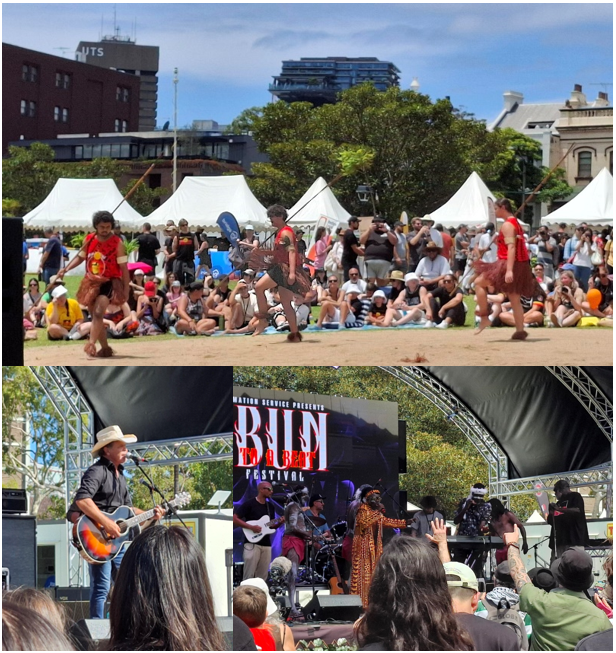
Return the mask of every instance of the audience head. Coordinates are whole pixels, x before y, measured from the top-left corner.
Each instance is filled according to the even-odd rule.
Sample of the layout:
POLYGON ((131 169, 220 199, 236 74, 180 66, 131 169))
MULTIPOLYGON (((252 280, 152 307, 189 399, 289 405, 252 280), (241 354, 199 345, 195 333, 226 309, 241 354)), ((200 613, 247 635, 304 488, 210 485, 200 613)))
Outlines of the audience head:
POLYGON ((566 550, 561 557, 554 560, 551 566, 551 572, 557 582, 566 589, 576 592, 582 592, 589 589, 593 583, 593 561, 589 554, 582 550, 572 548, 566 550))
POLYGON ((359 278, 359 272, 358 268, 350 268, 349 271, 349 280, 353 283, 357 283, 357 282, 359 278))
POLYGON ((422 508, 426 514, 433 514, 437 506, 436 497, 430 495, 422 497, 419 503, 422 508))
POLYGON ((378 289, 377 283, 371 282, 367 284, 366 289, 366 295, 368 298, 372 298, 378 289))
POLYGON ((112 593, 110 607, 110 649, 139 650, 223 650, 225 645, 214 615, 214 605, 203 550, 188 530, 178 527, 166 527, 156 525, 145 530, 134 540, 124 556, 112 593))
POLYGON ((375 305, 380 308, 381 307, 386 304, 387 300, 387 298, 385 294, 382 290, 376 290, 373 295, 372 298, 375 305))
POLYGON ((495 587, 500 586, 505 587, 511 589, 515 589, 515 584, 510 573, 509 561, 505 560, 497 566, 494 570, 493 579, 495 587))
POLYGON ((67 624, 64 610, 64 606, 54 601, 46 592, 27 587, 20 587, 3 593, 2 600, 4 605, 5 600, 16 606, 22 606, 35 611, 44 618, 55 628, 60 632, 65 632, 67 624))
POLYGON ((326 235, 327 235, 327 230, 325 226, 319 226, 317 230, 315 236, 315 242, 319 241, 320 240, 326 235))
POLYGON ((429 241, 425 247, 425 251, 426 255, 433 259, 440 254, 441 249, 432 241, 429 241))
POLYGON ((201 281, 195 281, 187 286, 186 291, 189 296, 194 300, 199 297, 203 295, 204 285, 201 281))
POLYGON ((448 292, 452 292, 457 287, 457 279, 453 274, 449 273, 443 277, 443 283, 448 292))
POLYGON ((261 590, 266 597, 266 618, 274 614, 278 611, 278 607, 269 594, 269 588, 266 582, 261 578, 251 578, 241 582, 240 587, 250 586, 261 590))
POLYGON ((242 585, 233 592, 233 614, 240 618, 250 628, 258 628, 264 623, 267 616, 267 596, 263 590, 253 586, 247 585, 242 585))
POLYGON ((29 608, 23 603, 16 603, 5 595, 2 600, 2 651, 73 651, 74 647, 61 628, 57 627, 45 617, 43 613, 38 612, 38 605, 34 602, 29 608))
POLYGON ((405 283, 411 291, 415 291, 419 283, 419 277, 414 272, 410 272, 405 275, 404 279, 405 283))
POLYGON ((31 292, 38 292, 40 288, 39 281, 35 278, 33 278, 29 280, 28 285, 28 290, 31 292))
POLYGON ((369 592, 369 603, 358 633, 361 646, 381 640, 387 650, 474 650, 470 636, 459 625, 453 613, 444 570, 436 552, 423 540, 407 537, 396 537, 387 544, 376 566, 369 592))
POLYGON ((537 567, 528 571, 528 575, 533 585, 538 588, 548 592, 557 587, 557 583, 551 571, 546 568, 537 567))
POLYGON ((359 228, 359 218, 356 216, 350 216, 348 220, 348 224, 350 228, 355 229, 359 228))
POLYGON ((473 614, 477 607, 479 599, 479 594, 478 581, 472 569, 468 566, 459 562, 450 562, 443 565, 446 575, 446 580, 453 605, 454 612, 467 613, 473 614))

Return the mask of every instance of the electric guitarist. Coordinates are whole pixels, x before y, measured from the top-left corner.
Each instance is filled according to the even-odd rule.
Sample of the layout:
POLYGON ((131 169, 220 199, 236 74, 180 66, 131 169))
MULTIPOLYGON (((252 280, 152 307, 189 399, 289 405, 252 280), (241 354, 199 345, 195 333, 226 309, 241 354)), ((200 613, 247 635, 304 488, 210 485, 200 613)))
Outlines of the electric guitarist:
MULTIPOLYGON (((282 524, 282 519, 279 524, 275 522, 275 516, 274 508, 270 500, 273 490, 271 483, 262 480, 257 487, 257 497, 246 500, 234 509, 233 520, 234 526, 249 530, 255 533, 260 533, 262 529, 260 525, 246 523, 250 521, 256 521, 265 516, 273 523, 272 527, 276 528, 282 524)), ((244 535, 243 551, 244 569, 243 580, 254 578, 261 578, 266 582, 271 558, 271 537, 268 533, 256 543, 249 542, 244 535)))
MULTIPOLYGON (((99 460, 89 467, 82 477, 81 484, 67 513, 67 519, 74 524, 83 513, 101 525, 112 539, 121 536, 120 528, 114 521, 102 514, 102 510, 110 512, 123 505, 132 506, 132 502, 123 473, 124 465, 128 456, 127 443, 133 443, 137 441, 136 435, 124 435, 119 426, 110 426, 98 432, 96 437, 97 442, 92 451, 92 456, 98 456, 99 460)), ((90 582, 90 618, 95 619, 104 619, 104 604, 110 589, 112 577, 116 575, 124 554, 124 549, 113 560, 100 564, 91 564, 89 568, 90 582)), ((163 509, 157 505, 152 521, 144 523, 145 527, 159 519, 164 513, 163 509)), ((133 507, 133 510, 137 515, 145 511, 133 507)))

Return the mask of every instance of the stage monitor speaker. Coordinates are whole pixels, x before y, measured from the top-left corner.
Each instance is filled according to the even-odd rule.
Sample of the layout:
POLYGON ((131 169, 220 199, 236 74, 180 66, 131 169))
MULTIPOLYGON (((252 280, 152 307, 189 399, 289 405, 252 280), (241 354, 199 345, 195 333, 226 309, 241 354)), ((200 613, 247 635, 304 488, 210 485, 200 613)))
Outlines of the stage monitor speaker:
POLYGON ((233 651, 233 617, 217 617, 216 620, 225 640, 226 646, 226 651, 233 651))
POLYGON ((2 515, 2 567, 10 569, 10 582, 12 587, 26 586, 27 587, 36 588, 37 570, 36 523, 36 517, 27 515, 2 515))
POLYGON ((26 490, 18 489, 12 489, 2 488, 2 510, 3 514, 27 514, 28 510, 27 501, 27 495, 26 490))
POLYGON ((100 644, 110 638, 110 623, 108 619, 81 619, 70 628, 69 633, 76 646, 77 650, 87 651, 96 650, 108 650, 100 644))
POLYGON ((324 621, 330 619, 341 621, 356 621, 359 617, 363 609, 361 597, 357 595, 322 595, 316 594, 303 609, 304 616, 307 620, 318 621, 324 621))
POLYGON ((21 218, 2 218, 2 340, 3 344, 2 365, 23 366, 23 342, 24 338, 23 329, 23 224, 21 218))
POLYGON ((401 474, 407 473, 407 465, 406 442, 406 420, 399 420, 398 435, 398 450, 399 468, 398 473, 401 474))
POLYGON ((61 603, 76 602, 89 601, 90 595, 90 587, 61 587, 55 586, 55 599, 61 603))

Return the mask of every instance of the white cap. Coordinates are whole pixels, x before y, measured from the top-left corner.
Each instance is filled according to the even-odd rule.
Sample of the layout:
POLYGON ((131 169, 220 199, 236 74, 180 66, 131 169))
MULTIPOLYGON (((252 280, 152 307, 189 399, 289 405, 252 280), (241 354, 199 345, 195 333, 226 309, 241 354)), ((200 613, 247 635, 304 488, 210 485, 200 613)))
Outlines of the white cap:
POLYGON ((382 290, 378 290, 374 292, 372 298, 374 299, 378 297, 380 297, 386 300, 387 300, 387 298, 385 294, 382 290))
POLYGON ((245 230, 250 230, 254 231, 254 229, 253 225, 249 224, 245 225, 245 230))
POLYGON ((414 272, 410 272, 405 275, 404 279, 405 283, 415 280, 415 281, 419 281, 419 277, 414 272))
POLYGON ((145 274, 143 270, 144 269, 138 268, 136 269, 135 269, 133 273, 134 275, 141 274, 145 274))
POLYGON ((354 293, 359 294, 362 292, 358 285, 354 284, 350 284, 352 285, 349 285, 346 291, 346 294, 354 293))
POLYGON ((172 287, 181 287, 181 282, 178 280, 176 280, 171 283, 172 287))
POLYGON ((62 286, 58 286, 51 292, 52 296, 54 299, 59 297, 68 293, 68 291, 66 287, 61 285, 62 286))
POLYGON ((268 617, 275 613, 278 609, 276 604, 271 597, 269 593, 269 589, 265 581, 261 578, 253 578, 242 581, 240 584, 242 586, 253 586, 263 591, 267 598, 267 615, 268 617))

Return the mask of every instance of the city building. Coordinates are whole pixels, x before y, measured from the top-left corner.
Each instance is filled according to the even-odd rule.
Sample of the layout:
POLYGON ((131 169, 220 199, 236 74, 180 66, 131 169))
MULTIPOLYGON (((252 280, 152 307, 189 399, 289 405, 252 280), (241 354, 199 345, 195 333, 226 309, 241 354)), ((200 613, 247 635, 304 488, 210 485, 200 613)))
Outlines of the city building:
MULTIPOLYGON (((589 102, 580 85, 576 83, 570 97, 563 102, 525 104, 523 93, 508 91, 504 93, 504 107, 489 129, 511 128, 540 142, 542 149, 541 165, 552 168, 565 156, 559 167, 566 169, 566 182, 575 189, 570 199, 579 192, 606 166, 613 175, 613 109, 606 92, 599 92, 595 100, 589 102)), ((541 218, 549 213, 547 205, 541 205, 541 218)), ((563 203, 556 203, 552 208, 556 208, 563 203)))
POLYGON ((79 62, 3 43, 2 48, 2 87, 3 91, 2 134, 3 157, 7 155, 8 142, 56 139, 59 135, 74 134, 87 134, 103 132, 130 132, 138 129, 139 119, 139 79, 132 75, 79 62))
POLYGON ((318 106, 328 103, 334 103, 340 92, 367 81, 372 81, 378 90, 385 90, 392 86, 398 86, 400 70, 392 63, 383 61, 373 57, 350 58, 346 57, 328 57, 324 58, 302 58, 298 61, 283 61, 281 74, 274 77, 274 82, 269 87, 270 93, 277 98, 287 102, 306 101, 318 106))
POLYGON ((105 36, 98 42, 84 41, 80 42, 75 53, 77 60, 96 66, 113 69, 139 77, 139 118, 138 131, 152 131, 156 128, 158 84, 159 47, 138 45, 130 37, 117 34, 113 36, 105 36))

